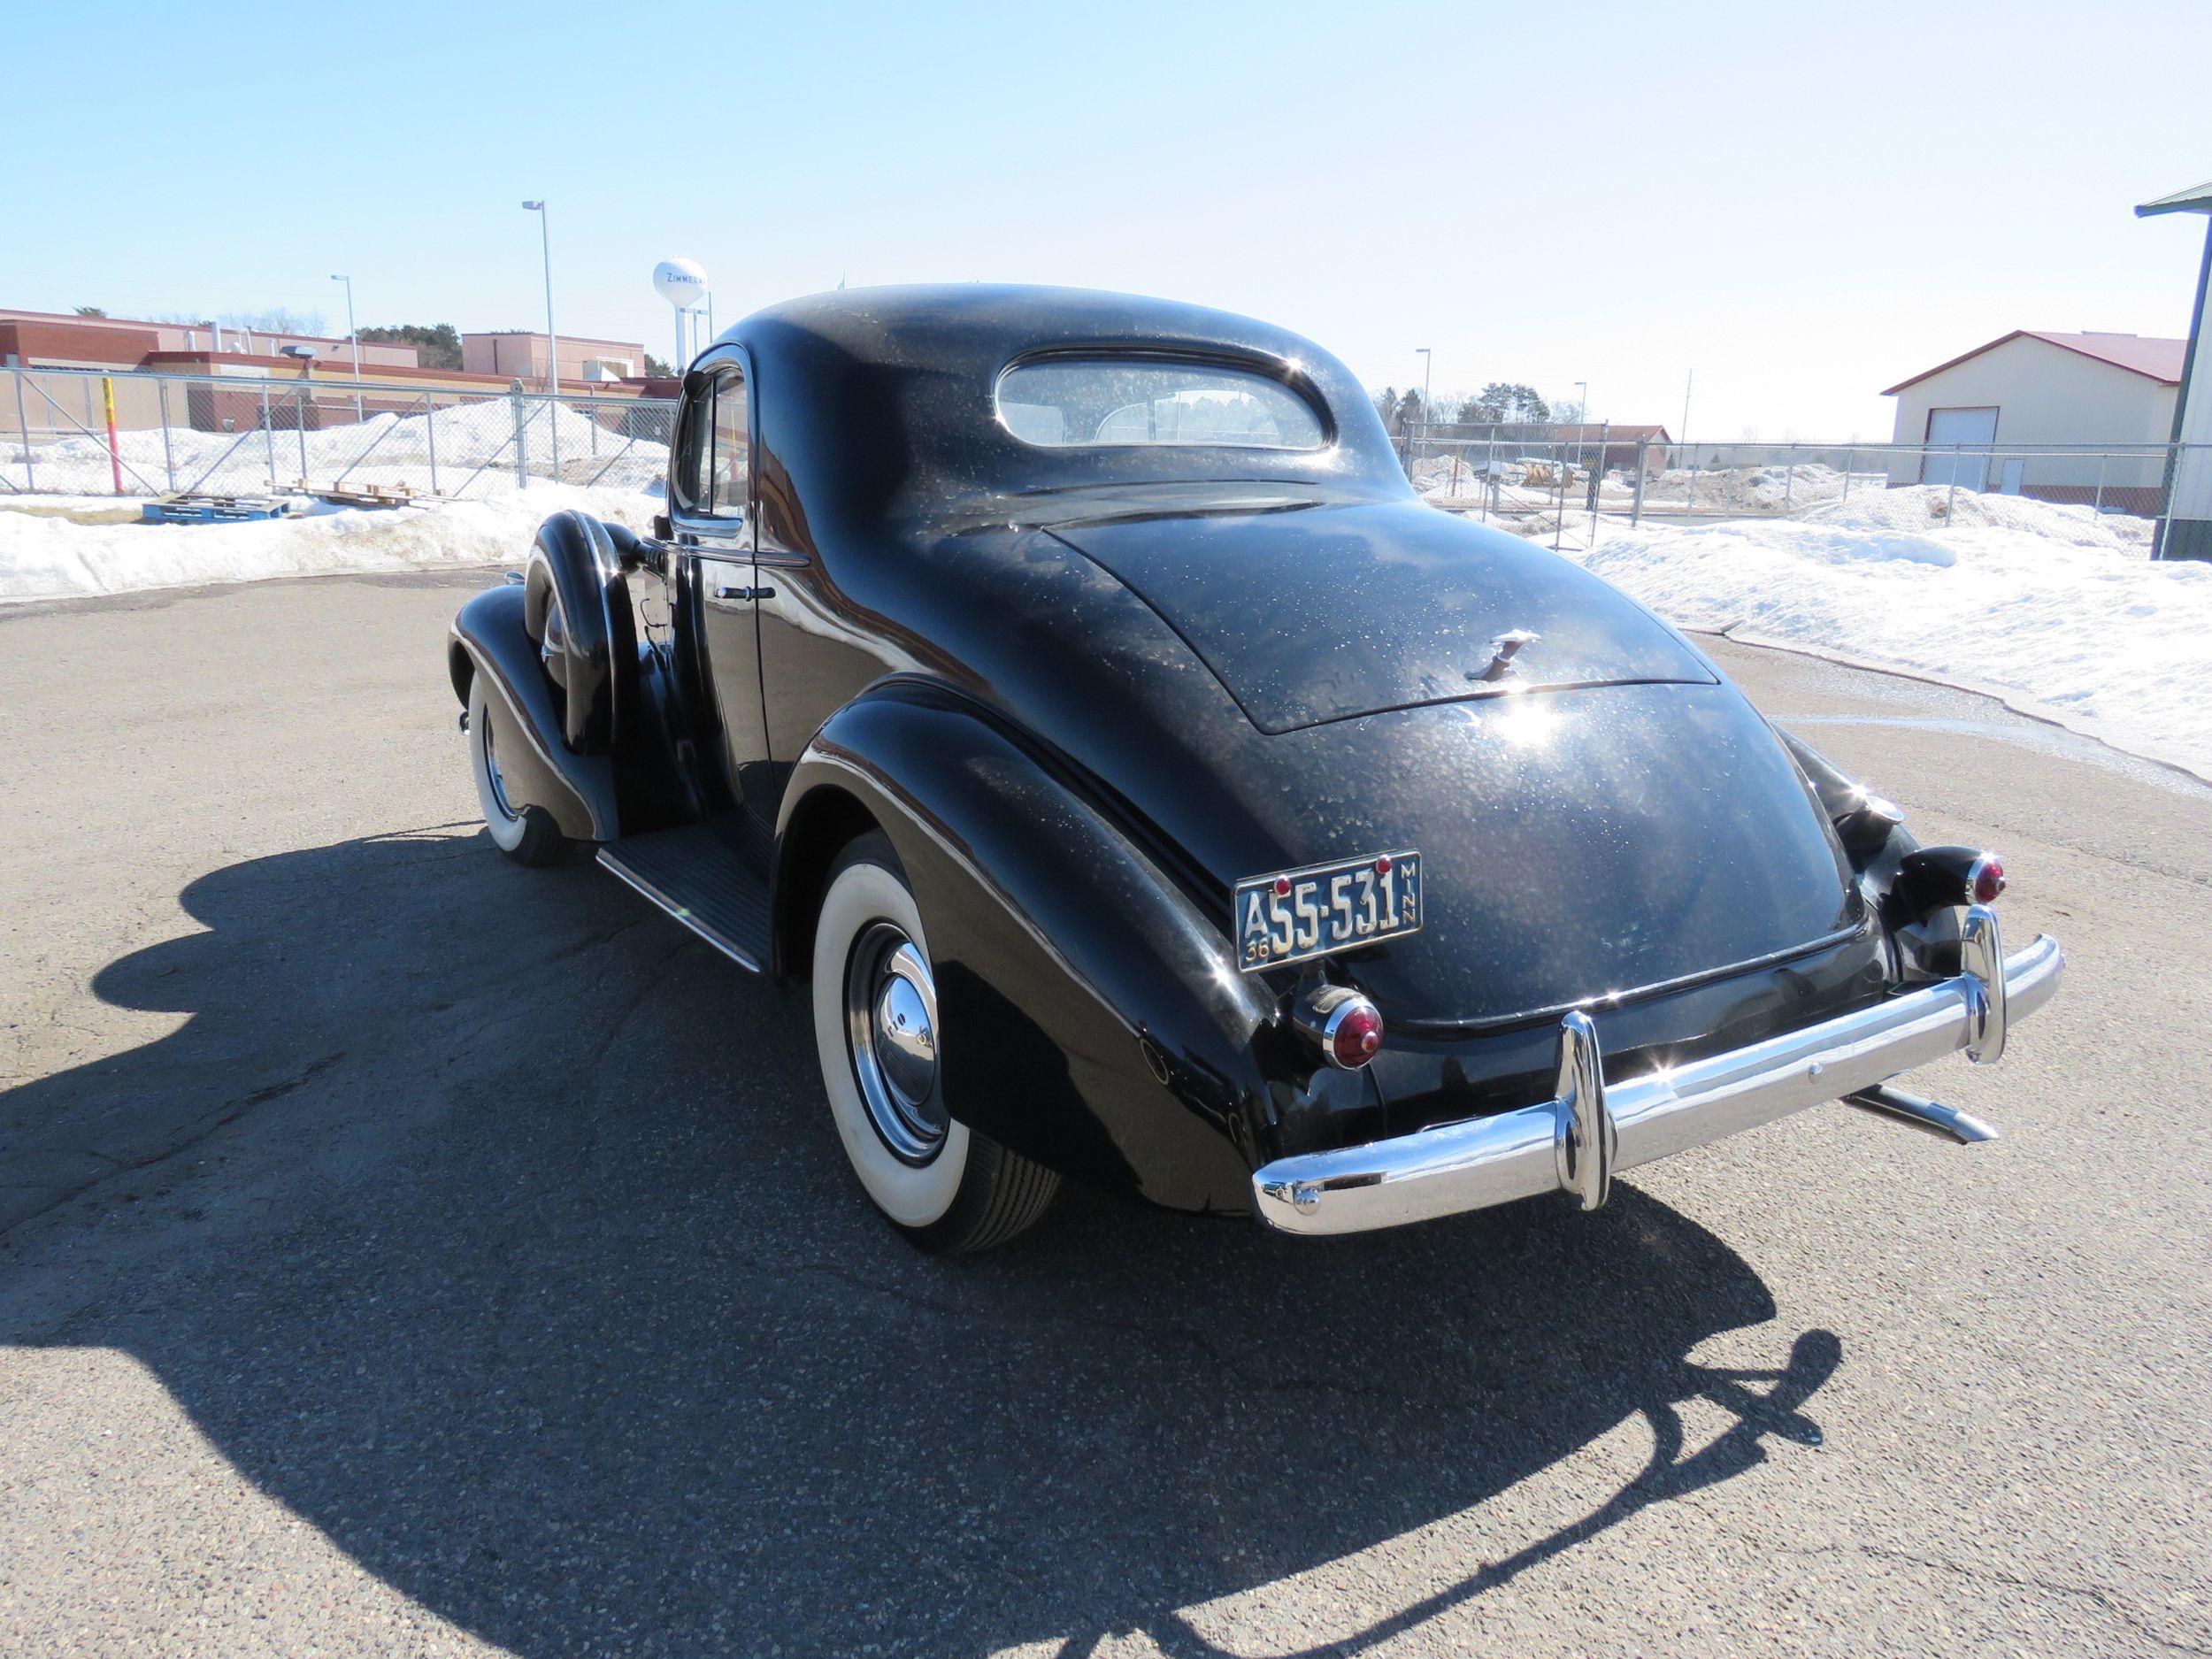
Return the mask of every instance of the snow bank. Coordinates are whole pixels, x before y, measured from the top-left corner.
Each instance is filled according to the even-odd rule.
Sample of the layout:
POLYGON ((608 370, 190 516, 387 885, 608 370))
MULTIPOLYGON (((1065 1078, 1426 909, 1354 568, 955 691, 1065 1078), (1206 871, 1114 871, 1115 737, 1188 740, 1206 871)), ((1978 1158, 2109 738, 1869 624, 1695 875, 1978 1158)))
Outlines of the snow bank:
POLYGON ((2004 687, 2052 707, 2119 747, 2212 772, 2212 719, 2207 719, 2207 684, 2212 684, 2212 564, 2149 561, 2136 524, 2080 509, 1960 490, 1954 523, 1931 514, 1925 496, 1947 497, 1947 490, 1916 488, 1854 495, 1816 522, 1745 521, 1686 528, 1605 526, 1594 548, 1572 557, 1663 614, 1689 626, 1740 625, 1743 631, 1886 661, 1963 683, 2004 687))
POLYGON ((1886 489, 1878 483, 1874 489, 1854 493, 1849 499, 1816 507, 1802 515, 1809 521, 1847 529, 1873 531, 1998 528, 2069 546, 2115 549, 2147 555, 2154 536, 2154 520, 2124 514, 2097 512, 2092 506, 2051 503, 2018 496, 1929 485, 1886 489))
POLYGON ((258 522, 187 526, 100 523, 42 512, 0 510, 0 603, 112 594, 142 589, 293 576, 388 572, 520 563, 541 519, 558 510, 575 508, 643 530, 661 499, 649 493, 539 483, 525 492, 505 488, 480 499, 384 510, 326 508, 291 518, 258 522))

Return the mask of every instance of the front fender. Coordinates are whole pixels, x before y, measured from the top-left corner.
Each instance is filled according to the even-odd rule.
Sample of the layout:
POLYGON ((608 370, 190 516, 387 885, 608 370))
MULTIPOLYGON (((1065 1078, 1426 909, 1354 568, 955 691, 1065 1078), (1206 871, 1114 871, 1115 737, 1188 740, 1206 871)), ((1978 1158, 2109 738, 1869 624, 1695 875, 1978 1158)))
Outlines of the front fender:
POLYGON ((867 695, 833 715, 796 764, 780 817, 775 899, 782 964, 795 971, 810 951, 814 902, 838 830, 872 818, 892 839, 922 914, 937 984, 947 1098, 956 1117, 1020 1152, 1075 1178, 1180 1210, 1248 1211, 1250 1171, 1278 1143, 1268 1057, 1288 1041, 1262 987, 1236 971, 1225 935, 1076 782, 977 707, 941 688, 900 684, 867 695))
POLYGON ((611 753, 630 711, 625 703, 635 695, 636 645, 622 549, 606 525, 580 511, 563 511, 542 521, 533 545, 523 583, 525 629, 531 639, 546 643, 549 612, 557 604, 562 627, 549 665, 563 683, 562 732, 569 749, 581 754, 611 753))
POLYGON ((451 626, 449 671, 465 703, 468 681, 481 677, 509 799, 517 806, 537 805, 549 813, 563 833, 576 840, 607 841, 619 833, 620 818, 613 764, 607 757, 578 754, 565 747, 562 715, 542 670, 538 646, 526 626, 526 595, 520 587, 506 585, 480 593, 463 606, 451 626))

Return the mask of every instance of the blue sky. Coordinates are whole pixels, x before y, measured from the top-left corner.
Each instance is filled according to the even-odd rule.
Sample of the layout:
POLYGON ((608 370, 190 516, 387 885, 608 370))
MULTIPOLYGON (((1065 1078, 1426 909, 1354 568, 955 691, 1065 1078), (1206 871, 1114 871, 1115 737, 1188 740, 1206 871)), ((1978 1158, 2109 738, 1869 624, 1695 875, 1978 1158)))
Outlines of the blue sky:
POLYGON ((633 9, 598 4, 25 5, 9 7, 0 178, 0 303, 136 315, 293 307, 343 320, 333 270, 354 274, 362 320, 542 326, 537 227, 519 200, 549 200, 562 330, 639 339, 667 356, 671 325, 647 279, 657 257, 688 254, 708 268, 719 319, 839 280, 1031 280, 1158 293, 1258 314, 1317 338, 1371 383, 1418 380, 1414 347, 1433 345, 1439 391, 1512 379, 1557 396, 1586 380, 1595 417, 1680 424, 1685 373, 1695 367, 1698 436, 1887 436, 1886 383, 2017 326, 2178 334, 2185 326, 2203 221, 2132 219, 2131 204, 2212 176, 2212 4, 2187 4, 1350 5, 839 5, 633 9))

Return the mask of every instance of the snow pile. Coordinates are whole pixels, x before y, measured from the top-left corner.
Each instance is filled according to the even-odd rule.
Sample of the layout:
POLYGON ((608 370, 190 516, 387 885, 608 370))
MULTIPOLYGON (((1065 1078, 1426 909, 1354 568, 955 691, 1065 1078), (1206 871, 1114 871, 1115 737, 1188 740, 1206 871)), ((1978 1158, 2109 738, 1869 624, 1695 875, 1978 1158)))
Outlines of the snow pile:
POLYGON ((2070 546, 2114 549, 2147 555, 2155 528, 2152 520, 2124 514, 2097 512, 2091 505, 2051 503, 2018 496, 1932 486, 1914 486, 1890 490, 1878 488, 1806 512, 1806 519, 1824 525, 1857 530, 1901 530, 1924 533, 1938 529, 1995 528, 2022 533, 2070 546))
POLYGON ((286 518, 245 523, 191 525, 81 522, 84 516, 0 510, 0 602, 103 595, 150 588, 293 576, 388 572, 521 563, 541 520, 555 511, 572 507, 642 530, 660 504, 657 495, 540 483, 525 492, 505 488, 479 499, 394 509, 324 509, 286 518))
POLYGON ((2212 770, 2212 721, 2206 718, 2206 685, 2212 682, 2212 564, 2149 561, 2131 527, 2078 508, 1958 491, 1955 523, 1930 522, 1926 504, 1901 498, 1949 495, 1945 489, 1884 491, 1863 504, 1857 493, 1826 522, 1746 521, 1686 528, 1606 526, 1594 549, 1573 555, 1589 568, 1678 622, 1702 626, 1740 626, 1740 631, 1887 661, 1962 684, 2001 687, 2047 705, 2118 747, 2212 770), (1860 526, 1861 517, 1899 516, 1918 527, 1860 526))

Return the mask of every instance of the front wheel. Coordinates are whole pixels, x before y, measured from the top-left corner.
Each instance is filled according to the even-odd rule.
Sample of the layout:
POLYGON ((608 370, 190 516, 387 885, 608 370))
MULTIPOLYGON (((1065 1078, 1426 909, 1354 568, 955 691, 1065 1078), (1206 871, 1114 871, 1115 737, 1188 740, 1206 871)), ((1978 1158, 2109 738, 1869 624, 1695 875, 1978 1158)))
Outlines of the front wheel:
POLYGON ((941 1253, 980 1250, 1005 1242, 1036 1221, 1057 1190, 1059 1176, 953 1118, 945 1102, 939 1061, 939 1017, 927 943, 918 909, 887 836, 873 831, 849 845, 831 871, 817 923, 812 972, 814 1024, 825 1087, 840 1137, 857 1178, 877 1209, 918 1248, 941 1253))
POLYGON ((543 866, 559 863, 568 856, 574 844, 560 833, 549 813, 539 806, 515 807, 510 803, 480 671, 471 681, 468 727, 472 770, 481 809, 491 841, 508 856, 526 866, 543 866))

